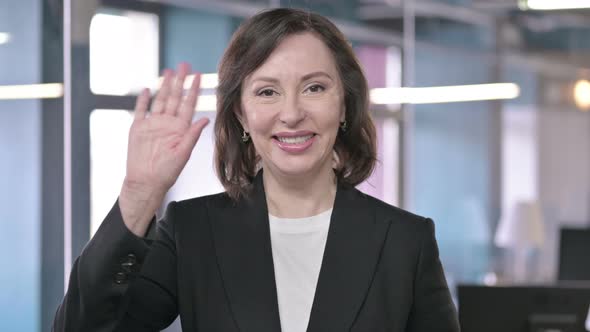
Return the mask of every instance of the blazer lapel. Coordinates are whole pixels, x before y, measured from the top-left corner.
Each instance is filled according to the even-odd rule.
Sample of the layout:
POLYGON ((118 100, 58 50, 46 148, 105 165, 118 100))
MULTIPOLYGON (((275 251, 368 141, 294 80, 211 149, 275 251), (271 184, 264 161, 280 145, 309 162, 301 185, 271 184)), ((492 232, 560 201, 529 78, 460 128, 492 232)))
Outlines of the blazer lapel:
POLYGON ((368 198, 363 194, 351 187, 339 184, 337 192, 320 273, 313 303, 307 332, 349 331, 351 327, 367 293, 373 277, 390 222, 377 220, 375 213, 375 206, 371 205, 368 198))
POLYGON ((281 332, 276 288, 267 208, 262 179, 262 172, 259 172, 254 182, 252 196, 246 199, 242 199, 236 204, 229 203, 225 206, 217 206, 211 209, 211 222, 219 266, 229 303, 240 332, 281 332))

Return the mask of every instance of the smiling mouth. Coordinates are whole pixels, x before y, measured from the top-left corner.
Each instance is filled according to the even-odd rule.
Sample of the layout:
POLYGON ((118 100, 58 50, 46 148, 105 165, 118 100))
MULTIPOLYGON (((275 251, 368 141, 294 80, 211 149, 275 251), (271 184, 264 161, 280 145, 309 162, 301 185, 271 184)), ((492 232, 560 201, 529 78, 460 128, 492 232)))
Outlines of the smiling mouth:
POLYGON ((313 138, 316 134, 307 134, 309 135, 297 136, 288 137, 284 136, 273 136, 275 139, 282 143, 289 144, 302 144, 313 138))

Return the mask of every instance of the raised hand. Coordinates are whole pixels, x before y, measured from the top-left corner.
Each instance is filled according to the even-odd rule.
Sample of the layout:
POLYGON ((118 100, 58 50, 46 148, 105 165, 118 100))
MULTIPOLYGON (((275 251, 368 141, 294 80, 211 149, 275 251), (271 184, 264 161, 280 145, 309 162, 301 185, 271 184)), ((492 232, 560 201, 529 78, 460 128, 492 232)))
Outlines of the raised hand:
POLYGON ((152 110, 148 114, 148 108, 150 97, 149 90, 145 89, 137 99, 135 110, 135 117, 129 134, 126 176, 119 198, 119 204, 124 222, 131 231, 139 236, 144 236, 153 215, 160 205, 166 193, 175 182, 190 157, 192 151, 203 129, 208 123, 208 118, 203 118, 192 124, 193 115, 199 92, 200 75, 196 75, 186 97, 183 99, 183 88, 185 79, 190 71, 189 64, 179 64, 176 74, 170 70, 164 71, 164 78, 161 87, 152 104, 152 110))

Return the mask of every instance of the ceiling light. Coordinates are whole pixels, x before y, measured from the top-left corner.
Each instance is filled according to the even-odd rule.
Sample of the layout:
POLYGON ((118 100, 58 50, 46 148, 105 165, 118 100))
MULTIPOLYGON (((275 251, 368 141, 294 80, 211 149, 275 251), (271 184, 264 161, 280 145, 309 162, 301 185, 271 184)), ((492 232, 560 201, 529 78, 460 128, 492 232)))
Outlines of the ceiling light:
POLYGON ((11 35, 9 33, 1 32, 0 33, 0 45, 3 44, 10 42, 11 38, 11 35))
POLYGON ((579 80, 574 87, 574 99, 576 104, 581 110, 586 111, 590 111, 590 82, 587 80, 579 80))
MULTIPOLYGON (((218 84, 218 73, 204 73, 206 74, 201 74, 200 89, 215 89, 218 84)), ((190 89, 195 75, 187 75, 185 79, 184 85, 184 89, 190 89)), ((155 90, 159 89, 163 81, 163 77, 161 75, 155 83, 150 87, 155 90)))
POLYGON ((590 8, 590 0, 521 0, 519 3, 519 7, 524 10, 552 10, 575 9, 590 8))
POLYGON ((53 98, 59 98, 63 96, 63 84, 59 83, 50 83, 46 84, 41 84, 19 85, 10 85, 0 86, 0 99, 30 99, 53 98))
POLYGON ((437 103, 460 102, 489 100, 508 99, 513 99, 518 97, 520 93, 520 87, 513 83, 496 83, 492 84, 430 87, 412 88, 386 88, 372 89, 370 92, 370 99, 373 104, 418 104, 437 103))

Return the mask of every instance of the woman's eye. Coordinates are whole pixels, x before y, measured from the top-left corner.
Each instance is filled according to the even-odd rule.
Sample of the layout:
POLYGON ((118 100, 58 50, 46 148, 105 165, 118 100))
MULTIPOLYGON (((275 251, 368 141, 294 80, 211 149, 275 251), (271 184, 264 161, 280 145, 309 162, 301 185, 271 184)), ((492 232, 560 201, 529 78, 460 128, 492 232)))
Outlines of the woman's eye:
POLYGON ((316 93, 324 91, 326 89, 322 86, 323 85, 315 84, 311 86, 306 89, 311 93, 316 93))
POLYGON ((273 97, 276 92, 274 90, 270 89, 265 89, 258 92, 258 96, 269 97, 273 97))

